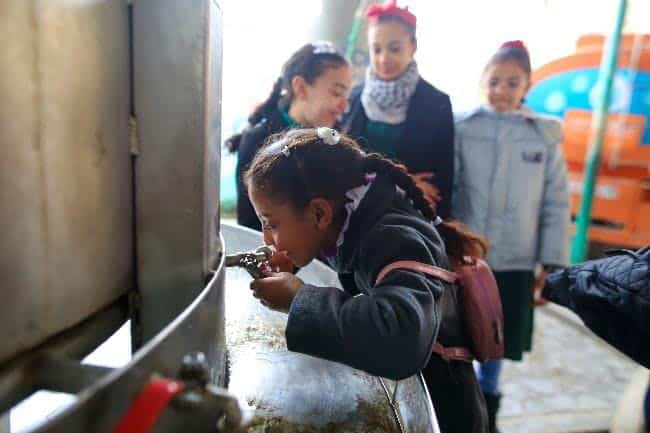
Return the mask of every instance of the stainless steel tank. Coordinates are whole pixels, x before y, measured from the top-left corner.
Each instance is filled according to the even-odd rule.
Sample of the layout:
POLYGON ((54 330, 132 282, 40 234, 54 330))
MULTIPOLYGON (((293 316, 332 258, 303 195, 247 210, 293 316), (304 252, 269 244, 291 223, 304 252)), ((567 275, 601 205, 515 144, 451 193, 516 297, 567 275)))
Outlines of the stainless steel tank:
POLYGON ((218 216, 221 78, 221 8, 215 0, 137 0, 4 0, 0 2, 0 223, 0 285, 4 297, 0 310, 4 320, 0 358, 0 413, 37 390, 53 390, 76 395, 76 402, 40 427, 38 431, 110 432, 152 373, 177 379, 184 354, 200 351, 207 356, 211 381, 223 382, 225 370, 223 332, 223 274, 218 216), (129 365, 116 370, 83 364, 79 361, 130 318, 136 351, 129 365))
POLYGON ((4 318, 3 343, 0 347, 0 363, 31 348, 98 311, 135 287, 132 225, 133 221, 131 156, 129 152, 128 125, 130 105, 129 82, 129 34, 127 5, 120 1, 47 1, 3 0, 0 4, 0 165, 0 283, 4 299, 0 306, 0 317, 4 318))

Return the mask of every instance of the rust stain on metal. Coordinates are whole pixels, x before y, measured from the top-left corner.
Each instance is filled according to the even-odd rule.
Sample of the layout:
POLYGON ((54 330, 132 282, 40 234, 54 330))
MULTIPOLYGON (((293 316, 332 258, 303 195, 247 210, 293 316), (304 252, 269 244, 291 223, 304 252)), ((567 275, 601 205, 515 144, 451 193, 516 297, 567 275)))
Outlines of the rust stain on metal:
MULTIPOLYGON (((257 415, 249 425, 243 430, 247 433, 341 433, 345 432, 384 433, 394 433, 399 431, 390 412, 389 408, 382 404, 358 400, 355 416, 351 419, 319 425, 312 422, 296 422, 277 415, 257 415)), ((268 409, 262 404, 256 406, 261 413, 268 409)), ((255 406, 254 401, 249 401, 250 405, 255 406)))
POLYGON ((31 10, 30 23, 33 30, 32 48, 33 60, 32 71, 34 120, 32 138, 32 146, 35 151, 38 162, 38 192, 40 204, 41 245, 43 261, 40 265, 41 283, 41 307, 39 319, 41 329, 50 329, 54 311, 52 287, 52 254, 50 242, 50 216, 49 195, 47 190, 48 182, 48 176, 46 156, 46 150, 44 146, 45 129, 43 75, 42 64, 41 39, 42 35, 41 28, 41 3, 34 3, 31 10))
POLYGON ((108 149, 105 143, 105 139, 103 130, 101 129, 96 130, 94 134, 95 141, 96 155, 94 162, 95 167, 101 167, 102 162, 105 158, 106 154, 108 153, 108 149))

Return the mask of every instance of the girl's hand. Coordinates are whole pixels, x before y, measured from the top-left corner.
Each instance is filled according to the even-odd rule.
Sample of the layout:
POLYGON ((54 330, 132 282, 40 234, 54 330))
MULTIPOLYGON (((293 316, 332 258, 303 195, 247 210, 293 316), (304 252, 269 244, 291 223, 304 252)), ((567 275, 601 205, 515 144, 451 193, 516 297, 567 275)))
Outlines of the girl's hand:
POLYGON ((419 173, 413 174, 411 176, 415 183, 417 187, 421 189, 424 195, 424 197, 435 210, 438 202, 440 202, 442 198, 439 191, 437 187, 430 183, 430 180, 433 179, 433 173, 429 172, 423 172, 419 173))
POLYGON ((546 280, 549 272, 542 270, 538 276, 535 280, 533 287, 531 289, 532 293, 533 303, 536 306, 542 306, 547 304, 549 300, 547 300, 541 296, 546 280))
POLYGON ((254 297, 258 298, 262 304, 271 309, 282 312, 288 313, 289 309, 297 291, 304 285, 303 281, 291 273, 287 272, 270 273, 267 277, 259 279, 253 280, 250 285, 254 297))

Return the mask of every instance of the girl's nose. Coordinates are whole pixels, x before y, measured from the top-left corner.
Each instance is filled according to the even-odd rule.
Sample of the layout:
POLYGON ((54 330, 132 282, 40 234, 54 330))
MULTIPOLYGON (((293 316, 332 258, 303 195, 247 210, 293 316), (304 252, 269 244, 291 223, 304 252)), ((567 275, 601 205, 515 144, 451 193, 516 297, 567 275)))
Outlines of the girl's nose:
POLYGON ((507 92, 508 90, 508 85, 506 84, 502 84, 498 86, 497 86, 499 93, 503 94, 507 92))
POLYGON ((267 245, 274 245, 274 242, 272 237, 270 233, 266 230, 264 232, 263 230, 263 235, 264 243, 267 245))
POLYGON ((348 101, 346 97, 343 97, 339 102, 337 108, 341 113, 345 112, 348 106, 348 101))

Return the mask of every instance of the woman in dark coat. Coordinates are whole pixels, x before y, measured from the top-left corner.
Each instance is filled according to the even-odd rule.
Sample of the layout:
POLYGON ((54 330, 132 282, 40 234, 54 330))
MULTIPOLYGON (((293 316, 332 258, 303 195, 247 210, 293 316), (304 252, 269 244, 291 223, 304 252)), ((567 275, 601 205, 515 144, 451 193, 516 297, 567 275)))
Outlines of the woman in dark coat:
POLYGON ((372 5, 365 14, 369 18, 368 39, 370 62, 364 82, 351 91, 349 111, 344 118, 342 130, 354 138, 368 150, 379 152, 405 165, 429 202, 437 205, 437 212, 443 218, 448 218, 450 211, 454 166, 454 125, 451 105, 449 97, 426 81, 419 75, 414 56, 417 45, 415 34, 416 18, 408 9, 397 7, 394 0, 382 5, 372 5))

